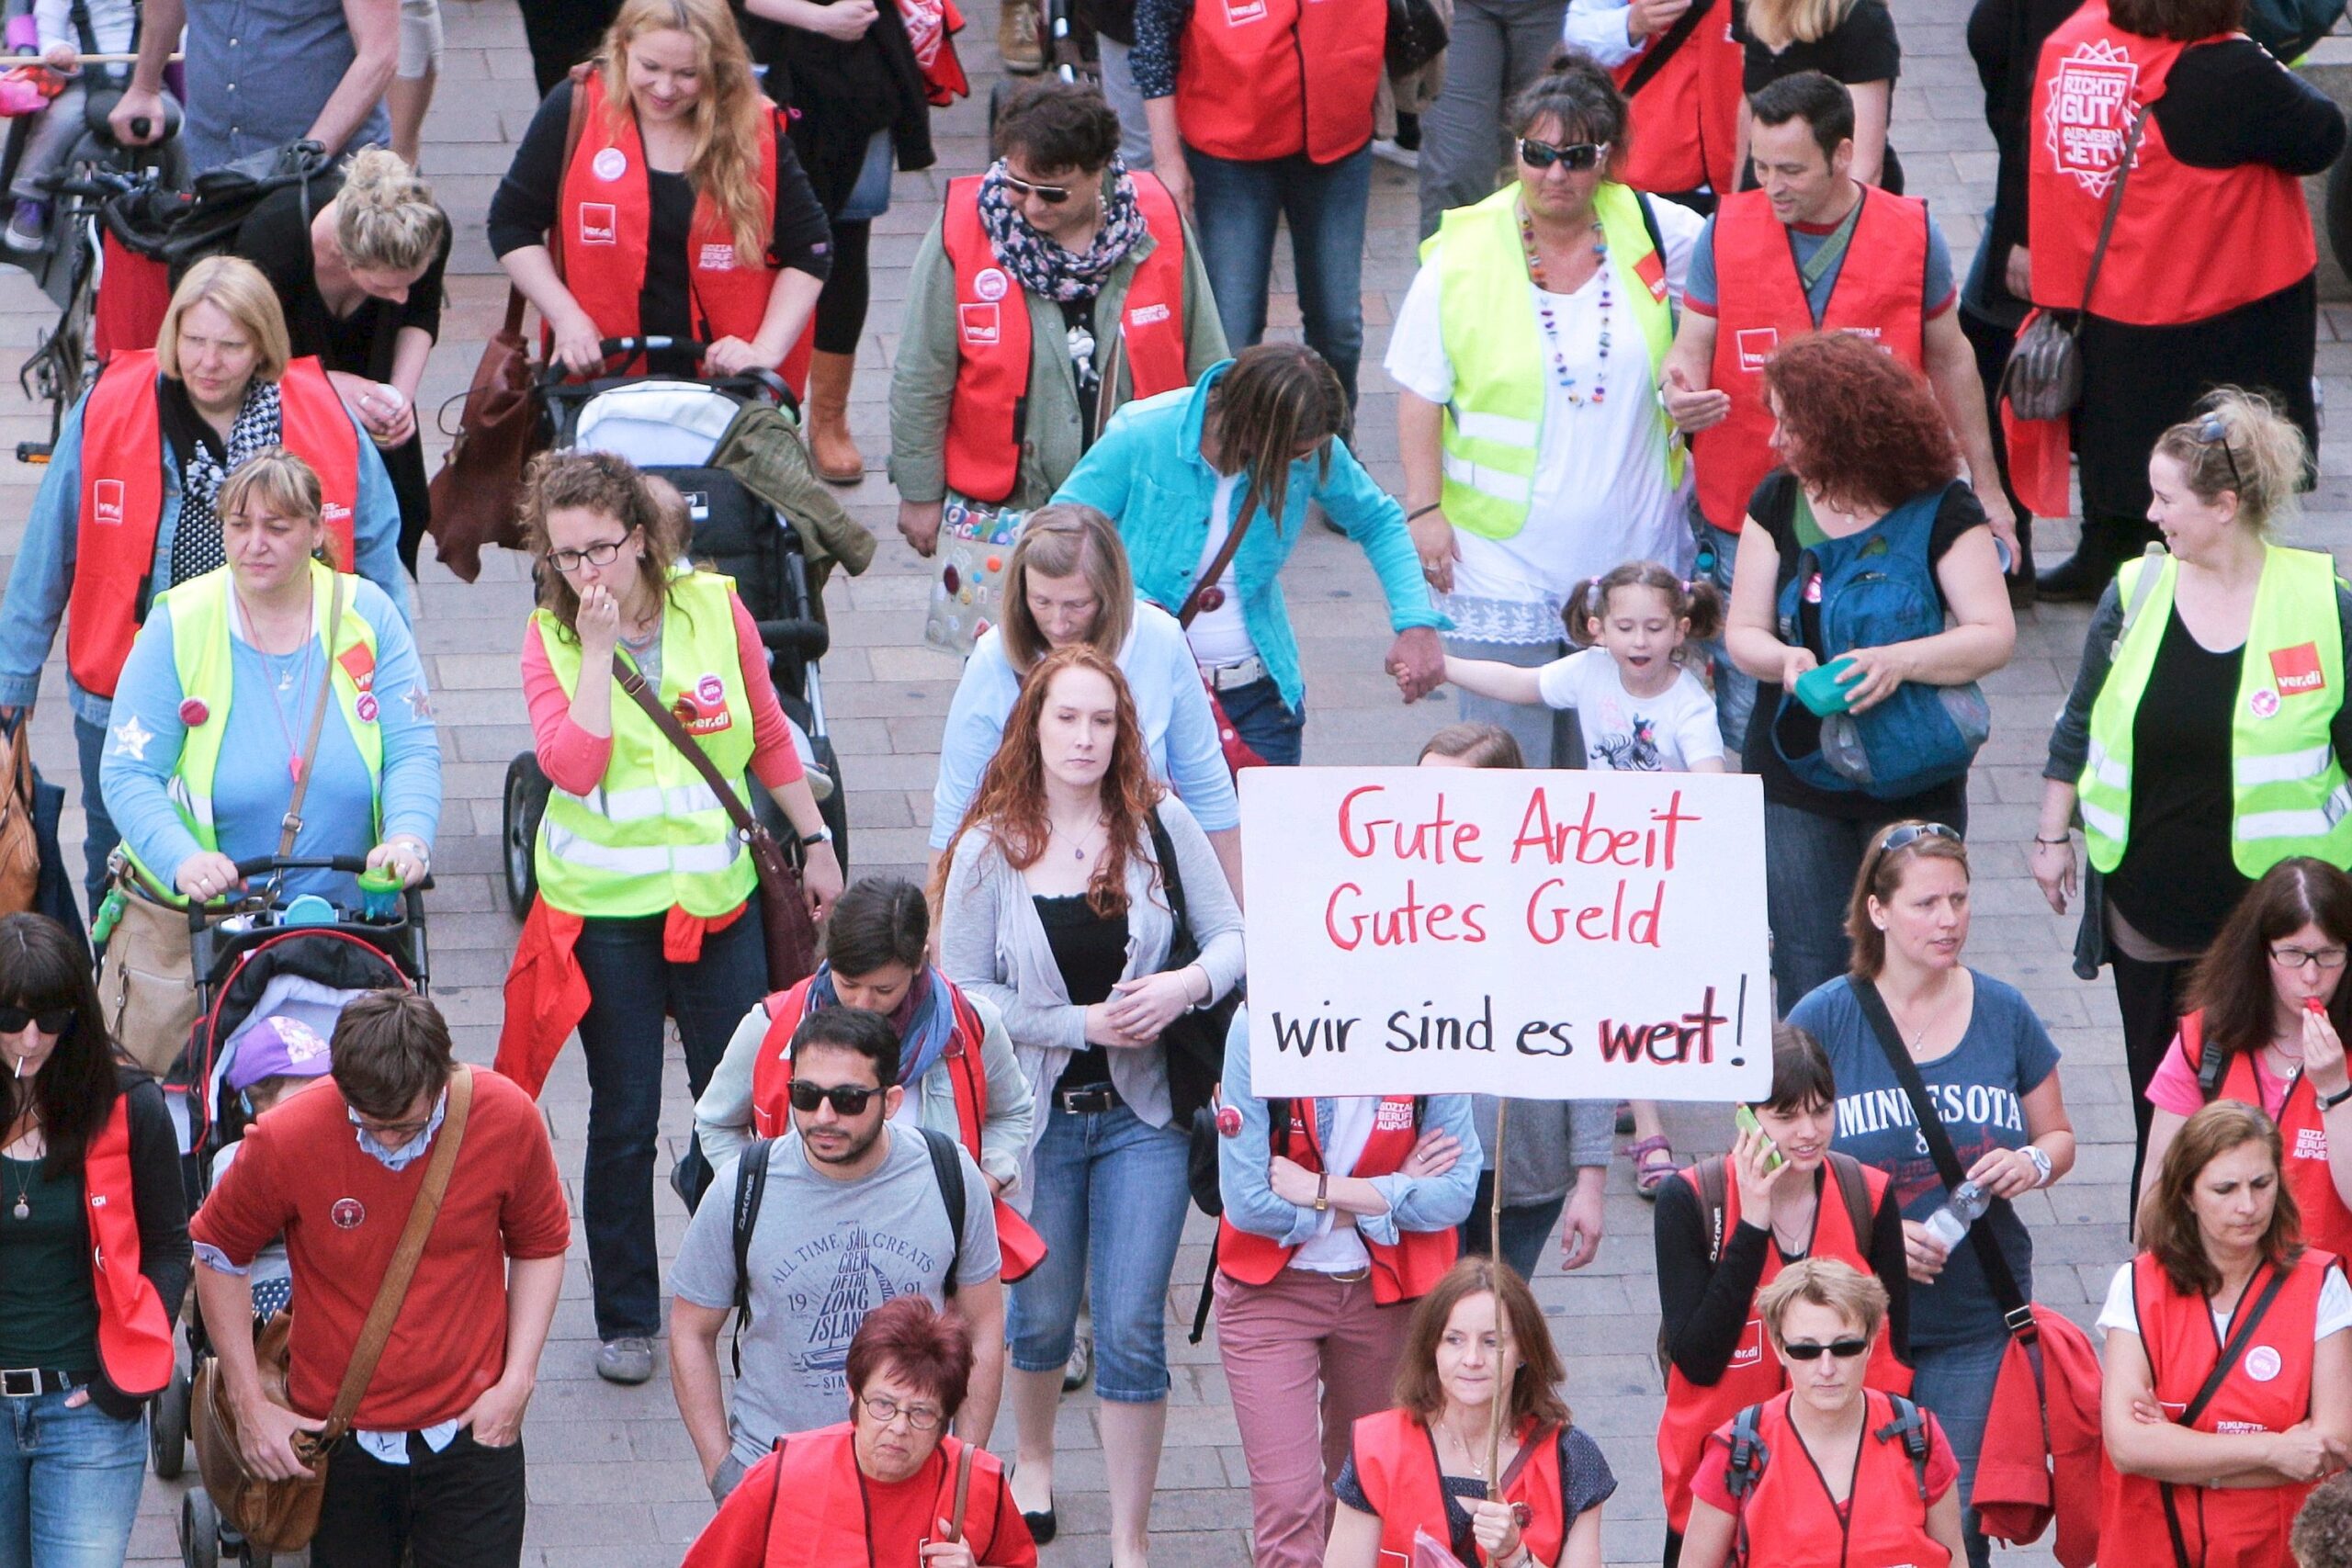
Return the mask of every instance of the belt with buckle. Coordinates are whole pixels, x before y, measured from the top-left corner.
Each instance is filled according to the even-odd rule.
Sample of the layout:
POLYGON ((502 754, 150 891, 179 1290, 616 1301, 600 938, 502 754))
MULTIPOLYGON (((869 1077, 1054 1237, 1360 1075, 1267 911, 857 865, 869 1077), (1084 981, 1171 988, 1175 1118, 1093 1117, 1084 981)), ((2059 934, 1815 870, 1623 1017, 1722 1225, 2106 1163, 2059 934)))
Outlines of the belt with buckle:
POLYGON ((40 1368, 0 1369, 0 1396, 11 1398, 33 1398, 53 1393, 65 1393, 90 1381, 86 1376, 79 1377, 64 1371, 40 1368))
POLYGON ((1237 663, 1204 667, 1202 672, 1211 689, 1220 692, 1236 689, 1259 682, 1269 678, 1268 669, 1262 658, 1254 656, 1237 663))
POLYGON ((1362 1282, 1369 1278, 1371 1271, 1368 1264, 1347 1271, 1328 1273, 1324 1277, 1333 1282, 1348 1284, 1362 1282))
POLYGON ((1061 1110, 1069 1114, 1091 1114, 1106 1112, 1117 1108, 1121 1102, 1115 1089, 1105 1085, 1057 1090, 1057 1099, 1061 1110))

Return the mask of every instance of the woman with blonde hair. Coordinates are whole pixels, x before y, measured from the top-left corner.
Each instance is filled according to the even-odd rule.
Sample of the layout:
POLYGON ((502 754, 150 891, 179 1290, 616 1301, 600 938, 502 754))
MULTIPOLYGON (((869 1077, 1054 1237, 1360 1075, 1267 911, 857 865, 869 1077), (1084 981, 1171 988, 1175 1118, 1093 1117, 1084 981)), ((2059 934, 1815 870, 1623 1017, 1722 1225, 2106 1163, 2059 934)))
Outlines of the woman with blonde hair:
MULTIPOLYGON (((806 325, 831 264, 830 230, 786 136, 784 112, 763 96, 726 0, 627 0, 605 35, 600 57, 546 96, 490 207, 490 243, 514 283, 548 321, 553 357, 579 375, 602 367, 601 339, 645 335, 706 344, 699 369, 724 376, 779 366, 806 325)), ((666 374, 695 374, 694 355, 674 352, 649 356, 650 367, 666 374)))
MULTIPOLYGON (((1852 178, 1902 195, 1905 182, 1900 160, 1887 143, 1893 91, 1900 73, 1901 51, 1893 17, 1884 0, 1747 0, 1740 37, 1745 51, 1743 92, 1751 96, 1774 82, 1804 71, 1815 71, 1847 85, 1852 95, 1855 115, 1852 178)), ((1739 111, 1737 164, 1742 188, 1752 188, 1757 183, 1747 165, 1747 151, 1751 119, 1745 97, 1739 111)))
POLYGON ((380 454, 345 407, 318 360, 290 357, 285 316, 267 278, 245 260, 221 255, 198 262, 176 286, 153 351, 117 353, 62 426, 27 521, 0 612, 0 723, 18 717, 35 703, 43 665, 69 605, 67 698, 74 714, 86 821, 86 888, 95 908, 118 837, 98 783, 117 682, 152 597, 226 563, 217 495, 228 474, 263 448, 284 446, 315 471, 338 560, 377 584, 404 616, 407 598, 399 559, 399 506, 380 454))

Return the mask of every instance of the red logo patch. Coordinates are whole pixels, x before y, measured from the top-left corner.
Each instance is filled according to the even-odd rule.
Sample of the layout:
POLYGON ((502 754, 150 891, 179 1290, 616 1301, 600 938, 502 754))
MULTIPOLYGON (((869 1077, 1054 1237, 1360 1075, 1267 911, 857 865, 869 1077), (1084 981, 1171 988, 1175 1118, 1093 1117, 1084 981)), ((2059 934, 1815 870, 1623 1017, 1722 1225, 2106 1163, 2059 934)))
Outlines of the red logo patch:
POLYGON ((346 1197, 337 1200, 332 1206, 330 1212, 331 1222, 338 1228, 348 1230, 355 1229, 363 1223, 366 1216, 364 1206, 357 1199, 346 1197))
POLYGON ((370 691, 377 668, 373 651, 364 645, 356 645, 338 656, 337 660, 361 694, 370 691))
POLYGON ((125 497, 124 480, 111 479, 101 479, 94 481, 92 491, 94 521, 100 525, 120 525, 124 523, 125 497))
POLYGON ((1743 329, 1735 334, 1739 367, 1745 373, 1760 374, 1778 346, 1779 341, 1777 328, 1743 329))
POLYGON ((723 685, 717 675, 706 675, 699 680, 695 690, 680 694, 673 703, 672 711, 685 730, 694 735, 716 734, 732 728, 732 716, 726 705, 723 685))
POLYGON ((582 203, 579 209, 579 243, 584 245, 614 246, 617 244, 617 209, 614 204, 582 203))
POLYGON ((975 346, 994 347, 1000 340, 1000 325, 999 308, 996 303, 966 303, 958 306, 959 325, 964 341, 975 346))
POLYGON ((2289 648, 2271 650, 2268 657, 2280 696, 2290 696, 2324 690, 2325 681, 2314 643, 2306 642, 2289 648))

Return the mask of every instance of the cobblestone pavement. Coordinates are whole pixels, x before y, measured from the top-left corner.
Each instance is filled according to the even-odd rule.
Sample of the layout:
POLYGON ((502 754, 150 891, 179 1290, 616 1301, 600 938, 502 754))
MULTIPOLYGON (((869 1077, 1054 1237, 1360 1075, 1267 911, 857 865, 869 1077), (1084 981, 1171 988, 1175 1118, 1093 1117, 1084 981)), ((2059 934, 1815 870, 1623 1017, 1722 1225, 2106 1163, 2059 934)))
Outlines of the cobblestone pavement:
MULTIPOLYGON (((2122 1248, 2131 1124, 2110 992, 2068 973, 2071 923, 2052 918, 2023 869, 2045 734, 2080 648, 2083 613, 2045 610, 2024 616, 2015 661, 1988 682, 1998 718, 1973 775, 1973 835, 1979 845, 1971 961, 2024 987, 2066 1055, 2064 1080, 2083 1153, 2070 1180, 2020 1203, 2037 1238, 2039 1295, 2086 1321, 2122 1248)), ((851 795, 854 873, 921 873, 936 740, 956 668, 920 643, 926 576, 890 527, 895 499, 879 471, 887 445, 886 391, 907 266, 949 176, 981 166, 987 88, 995 80, 992 4, 979 5, 961 45, 978 96, 937 117, 939 168, 898 178, 895 209, 875 223, 873 317, 861 356, 853 420, 872 469, 851 502, 885 542, 871 571, 831 590, 834 648, 823 665, 829 709, 851 795)), ((508 761, 530 742, 514 671, 528 585, 514 558, 494 557, 471 586, 427 564, 417 618, 443 725, 447 796, 431 908, 435 989, 469 1060, 492 1055, 503 976, 517 934, 498 880, 501 789, 508 761)), ((525 1436, 530 1458, 529 1562, 550 1568, 668 1568, 712 1511, 663 1379, 627 1391, 596 1381, 584 1268, 578 1244, 525 1436)), ((1571 1277, 1548 1265, 1537 1290, 1566 1348, 1575 1415, 1602 1442, 1623 1484, 1606 1512, 1610 1562, 1655 1562, 1660 1527, 1652 1438, 1660 1407, 1647 1210, 1622 1166, 1611 1173, 1607 1239, 1596 1263, 1571 1277)), ((463 389, 504 296, 482 234, 489 195, 535 105, 518 17, 508 0, 444 0, 448 51, 427 134, 426 169, 459 226, 444 332, 419 405, 428 411, 463 389)), ((1453 711, 1443 697, 1401 711, 1378 661, 1389 636, 1372 574, 1344 541, 1311 531, 1286 577, 1311 685, 1307 758, 1314 762, 1402 762, 1453 711)), ((1161 1564, 1243 1562, 1249 1517, 1246 1471, 1214 1345, 1182 1342, 1210 1233, 1196 1214, 1177 1269, 1170 1320, 1175 1378, 1154 1542, 1161 1564)), ((1916 192, 1931 197, 1961 265, 1972 252, 1995 168, 1956 0, 1894 0, 1905 54, 1893 133, 1916 192)), ((1051 1568, 1104 1560, 1107 1520, 1091 1398, 1074 1397, 1060 1420, 1063 1537, 1044 1553, 1051 1568)), ((1376 164, 1364 282, 1373 367, 1414 267, 1411 175, 1376 164)), ((574 1053, 553 1074, 544 1102, 564 1169, 576 1173, 582 1152, 585 1084, 574 1053)), ((26 278, 0 273, 0 371, 33 345, 48 314, 26 278)), ((2345 529, 2346 449, 2326 446, 2322 487, 2299 531, 2304 542, 2337 544, 2345 529)), ((1367 368, 1361 450, 1385 481, 1397 485, 1391 389, 1367 368)), ((135 1562, 170 1561, 183 1484, 153 1483, 131 1546, 135 1562)), ((61 660, 50 672, 35 728, 50 774, 74 783, 61 660)), ((2323 322, 2320 365, 2337 406, 2352 406, 2352 311, 2323 322)), ((0 544, 11 553, 40 471, 0 466, 0 544)), ((1685 1154, 1722 1148, 1729 1119, 1710 1108, 1682 1108, 1668 1118, 1685 1154)), ((33 409, 0 394, 0 449, 45 431, 33 409)), ((680 1068, 663 1111, 669 1148, 681 1147, 690 1117, 680 1068)), ((1279 333, 1298 321, 1285 259, 1273 310, 1279 333)), ((685 1217, 665 1196, 660 1206, 663 1247, 674 1247, 685 1217)), ((2039 541, 2046 554, 2072 544, 2062 525, 2039 541)))

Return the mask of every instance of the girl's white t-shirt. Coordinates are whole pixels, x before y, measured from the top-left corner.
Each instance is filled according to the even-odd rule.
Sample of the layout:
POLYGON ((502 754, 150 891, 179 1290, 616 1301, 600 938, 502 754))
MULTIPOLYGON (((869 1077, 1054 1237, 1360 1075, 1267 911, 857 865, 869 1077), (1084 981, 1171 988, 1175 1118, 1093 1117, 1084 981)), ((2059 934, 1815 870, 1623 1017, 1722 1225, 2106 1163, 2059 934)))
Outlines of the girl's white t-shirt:
MULTIPOLYGON (((2315 1316, 2314 1343, 2352 1326, 2352 1286, 2340 1267, 2331 1267, 2325 1275, 2315 1316)), ((2137 1335, 2140 1331, 2137 1316, 2133 1264, 2127 1262, 2118 1269, 2096 1322, 2101 1331, 2119 1330, 2137 1335)), ((2213 1313, 2216 1330, 2225 1344, 2230 1331, 2230 1313, 2213 1313)))
POLYGON ((1547 707, 1577 711, 1589 768, 1614 771, 1686 772, 1697 763, 1724 755, 1714 701, 1689 668, 1679 669, 1674 682, 1657 697, 1636 697, 1626 690, 1619 666, 1604 649, 1590 648, 1543 665, 1537 672, 1539 694, 1547 707))

